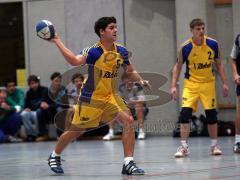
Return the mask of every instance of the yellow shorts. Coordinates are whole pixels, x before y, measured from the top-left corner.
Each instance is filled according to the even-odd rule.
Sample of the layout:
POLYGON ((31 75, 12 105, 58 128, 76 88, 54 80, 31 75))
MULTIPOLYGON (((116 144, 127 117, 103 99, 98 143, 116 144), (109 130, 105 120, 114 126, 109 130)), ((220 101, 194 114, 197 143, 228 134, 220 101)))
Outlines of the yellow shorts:
POLYGON ((198 103, 199 98, 200 99, 204 109, 206 110, 211 109, 216 109, 217 104, 216 100, 216 96, 215 81, 204 83, 199 83, 190 81, 185 79, 184 81, 184 85, 182 99, 182 107, 189 107, 193 109, 193 112, 196 112, 198 103))
POLYGON ((111 95, 109 98, 100 100, 91 100, 90 103, 82 102, 80 102, 78 106, 77 104, 74 109, 74 114, 73 118, 72 123, 75 127, 82 129, 98 127, 100 122, 108 122, 112 120, 116 117, 119 112, 128 110, 128 108, 126 104, 122 98, 118 95, 111 95))

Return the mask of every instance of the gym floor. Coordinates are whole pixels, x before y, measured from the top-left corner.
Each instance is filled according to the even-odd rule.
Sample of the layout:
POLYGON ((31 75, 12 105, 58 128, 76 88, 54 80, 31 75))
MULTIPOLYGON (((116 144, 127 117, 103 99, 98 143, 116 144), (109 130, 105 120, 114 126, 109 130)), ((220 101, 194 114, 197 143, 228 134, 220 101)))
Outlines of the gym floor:
POLYGON ((46 180, 49 179, 66 179, 71 180, 78 179, 122 179, 126 180, 149 179, 183 179, 181 180, 190 179, 240 179, 240 154, 234 154, 232 150, 233 149, 234 137, 219 137, 219 143, 223 151, 223 155, 214 157, 210 155, 210 141, 208 137, 196 137, 190 138, 190 153, 189 157, 182 159, 175 159, 173 156, 179 144, 179 138, 175 138, 162 136, 149 136, 146 140, 142 141, 137 140, 135 146, 135 160, 138 166, 142 168, 146 171, 146 175, 142 176, 127 176, 121 175, 121 171, 123 160, 122 142, 119 140, 105 142, 100 140, 84 140, 71 143, 61 156, 65 160, 62 162, 65 174, 61 176, 57 176, 49 170, 47 163, 48 157, 56 142, 53 141, 37 143, 0 144, 0 179, 4 180, 23 179, 21 180, 36 179, 46 180))

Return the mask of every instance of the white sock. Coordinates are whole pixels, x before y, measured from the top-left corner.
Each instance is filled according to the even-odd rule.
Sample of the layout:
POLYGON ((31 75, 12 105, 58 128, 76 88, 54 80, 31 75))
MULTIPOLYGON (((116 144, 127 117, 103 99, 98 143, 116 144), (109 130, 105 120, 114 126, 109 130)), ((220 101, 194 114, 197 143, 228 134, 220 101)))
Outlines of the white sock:
POLYGON ((133 161, 133 157, 125 157, 124 159, 124 163, 125 165, 129 164, 130 161, 133 161))
POLYGON ((211 146, 216 146, 217 144, 217 139, 211 139, 211 146))
POLYGON ((189 147, 188 146, 187 141, 185 140, 181 140, 181 145, 185 148, 189 147))
POLYGON ((240 134, 236 134, 235 137, 235 144, 239 142, 240 142, 240 134))
POLYGON ((113 129, 109 129, 109 134, 114 135, 114 130, 113 129))
POLYGON ((55 151, 54 149, 51 156, 53 157, 60 156, 60 154, 57 154, 55 151))

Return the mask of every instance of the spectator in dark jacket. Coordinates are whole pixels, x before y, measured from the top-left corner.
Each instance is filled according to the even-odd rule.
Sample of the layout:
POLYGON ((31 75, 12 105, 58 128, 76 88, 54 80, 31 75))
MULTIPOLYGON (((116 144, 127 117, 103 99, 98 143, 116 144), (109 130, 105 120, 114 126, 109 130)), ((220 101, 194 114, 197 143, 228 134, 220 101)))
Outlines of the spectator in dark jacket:
POLYGON ((39 124, 39 122, 45 121, 43 118, 44 116, 42 112, 42 109, 47 109, 49 105, 45 101, 46 97, 48 93, 48 89, 47 88, 40 85, 40 78, 34 75, 29 75, 28 80, 29 89, 26 94, 25 104, 25 108, 21 114, 23 124, 26 130, 27 137, 27 141, 35 141, 36 137, 39 136, 38 138, 42 138, 43 140, 47 139, 46 132, 45 130, 38 128, 39 124), (32 124, 35 124, 36 128, 35 127, 34 129, 32 124))

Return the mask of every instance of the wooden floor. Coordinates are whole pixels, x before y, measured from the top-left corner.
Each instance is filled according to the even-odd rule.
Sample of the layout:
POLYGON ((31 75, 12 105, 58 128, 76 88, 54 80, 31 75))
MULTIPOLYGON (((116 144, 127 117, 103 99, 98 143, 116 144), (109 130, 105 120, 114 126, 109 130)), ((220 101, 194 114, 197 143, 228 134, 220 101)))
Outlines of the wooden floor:
POLYGON ((190 139, 190 157, 182 159, 175 159, 173 156, 179 144, 179 138, 155 136, 149 137, 143 141, 136 141, 135 150, 135 160, 138 166, 146 171, 146 176, 124 176, 120 174, 123 161, 122 142, 118 140, 107 142, 99 140, 86 140, 74 142, 64 151, 62 158, 64 159, 63 166, 65 174, 61 176, 54 175, 49 169, 47 163, 47 159, 56 142, 54 141, 38 143, 1 144, 0 145, 0 180, 11 180, 20 179, 24 180, 33 179, 39 179, 43 180, 52 179, 64 179, 68 180, 81 179, 127 179, 133 180, 138 179, 176 179, 180 180, 191 179, 240 179, 240 154, 234 154, 232 148, 234 141, 234 137, 223 137, 219 138, 219 143, 222 148, 224 155, 215 157, 211 156, 209 147, 210 143, 209 139, 204 137, 190 139))

